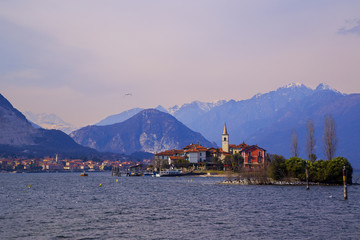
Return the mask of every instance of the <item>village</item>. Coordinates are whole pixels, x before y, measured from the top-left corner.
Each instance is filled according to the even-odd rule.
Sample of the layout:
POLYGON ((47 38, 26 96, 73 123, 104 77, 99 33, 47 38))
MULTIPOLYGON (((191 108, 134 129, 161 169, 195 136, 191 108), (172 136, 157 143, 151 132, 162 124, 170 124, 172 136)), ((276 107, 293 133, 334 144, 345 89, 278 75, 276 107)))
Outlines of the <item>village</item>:
POLYGON ((95 157, 91 159, 84 158, 80 159, 75 159, 61 158, 57 154, 53 157, 48 157, 37 159, 0 159, 0 172, 82 172, 111 171, 112 176, 143 176, 164 177, 206 175, 204 176, 215 175, 221 177, 226 177, 232 183, 231 179, 233 178, 239 183, 243 184, 240 180, 253 181, 251 184, 267 184, 300 182, 301 184, 310 182, 328 184, 342 184, 343 167, 346 166, 348 178, 347 182, 352 184, 352 167, 346 158, 339 157, 325 161, 321 160, 317 161, 307 161, 296 156, 286 159, 282 156, 274 154, 270 155, 264 148, 256 145, 249 145, 244 142, 237 144, 230 144, 229 134, 225 123, 221 136, 222 144, 221 148, 208 148, 201 145, 192 143, 180 149, 172 149, 156 153, 152 159, 144 159, 140 161, 132 161, 125 156, 114 159, 102 159, 95 157))
POLYGON ((266 150, 256 145, 247 145, 244 142, 238 145, 229 143, 229 136, 225 123, 222 138, 222 148, 207 148, 198 144, 190 144, 181 149, 174 149, 161 152, 155 154, 153 160, 147 159, 135 163, 126 158, 114 160, 86 159, 74 159, 62 158, 57 154, 53 157, 35 158, 31 159, 13 158, 12 159, 6 158, 0 159, 0 170, 9 172, 56 172, 111 171, 131 172, 127 175, 142 175, 146 171, 158 172, 164 170, 172 170, 177 169, 180 173, 180 170, 187 172, 197 170, 217 170, 221 171, 228 170, 234 170, 231 163, 232 156, 236 156, 242 160, 237 164, 241 164, 240 168, 251 170, 262 169, 268 158, 266 150))
POLYGON ((168 150, 155 154, 154 160, 151 165, 156 172, 163 168, 182 168, 191 167, 194 171, 195 169, 202 170, 235 170, 232 162, 235 158, 237 168, 242 168, 250 171, 254 171, 262 169, 267 161, 268 157, 266 153, 266 150, 256 145, 248 145, 244 142, 238 145, 229 143, 229 134, 225 123, 222 135, 222 148, 207 148, 198 144, 190 144, 181 149, 168 150))
POLYGON ((85 161, 82 159, 60 159, 58 155, 54 157, 48 157, 37 159, 23 159, 19 158, 15 159, 0 159, 0 171, 23 172, 65 172, 102 171, 110 171, 114 168, 118 168, 125 169, 134 164, 132 161, 120 160, 107 160, 99 161, 89 160, 85 161))

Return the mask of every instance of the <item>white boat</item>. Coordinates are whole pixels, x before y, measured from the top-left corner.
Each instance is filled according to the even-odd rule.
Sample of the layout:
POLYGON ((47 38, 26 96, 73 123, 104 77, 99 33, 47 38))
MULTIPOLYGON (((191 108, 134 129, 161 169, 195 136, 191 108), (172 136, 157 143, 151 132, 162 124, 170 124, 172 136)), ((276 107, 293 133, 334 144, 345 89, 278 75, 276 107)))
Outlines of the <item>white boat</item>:
POLYGON ((143 176, 154 176, 155 175, 153 171, 145 171, 143 174, 143 176))
POLYGON ((181 175, 181 170, 165 170, 161 171, 154 176, 159 177, 166 177, 177 176, 181 176, 182 174, 181 175))

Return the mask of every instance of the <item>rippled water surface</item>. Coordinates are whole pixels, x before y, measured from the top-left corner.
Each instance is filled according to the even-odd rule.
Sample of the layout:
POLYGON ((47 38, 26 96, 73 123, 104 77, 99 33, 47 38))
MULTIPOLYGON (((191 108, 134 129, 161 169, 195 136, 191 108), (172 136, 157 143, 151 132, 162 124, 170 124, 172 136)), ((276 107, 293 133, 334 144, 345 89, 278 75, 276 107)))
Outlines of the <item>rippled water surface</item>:
POLYGON ((110 173, 90 173, 88 177, 80 177, 78 173, 36 173, 32 174, 0 174, 0 239, 55 239, 59 238, 80 239, 360 239, 360 186, 349 186, 349 200, 343 201, 343 188, 339 186, 312 186, 309 192, 303 186, 257 186, 219 185, 221 178, 191 178, 112 177, 110 173))

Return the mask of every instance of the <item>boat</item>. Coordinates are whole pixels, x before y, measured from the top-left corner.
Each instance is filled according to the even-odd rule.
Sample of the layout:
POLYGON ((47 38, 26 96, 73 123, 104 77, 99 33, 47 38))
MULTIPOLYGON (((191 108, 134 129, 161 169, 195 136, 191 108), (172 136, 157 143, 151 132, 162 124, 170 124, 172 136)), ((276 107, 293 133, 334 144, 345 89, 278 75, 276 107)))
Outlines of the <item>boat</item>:
POLYGON ((79 175, 81 176, 88 176, 88 173, 84 172, 79 175))
POLYGON ((143 176, 153 176, 156 174, 152 171, 145 171, 143 174, 143 176))
POLYGON ((162 171, 161 171, 154 176, 158 177, 169 177, 182 176, 181 170, 164 170, 162 171))

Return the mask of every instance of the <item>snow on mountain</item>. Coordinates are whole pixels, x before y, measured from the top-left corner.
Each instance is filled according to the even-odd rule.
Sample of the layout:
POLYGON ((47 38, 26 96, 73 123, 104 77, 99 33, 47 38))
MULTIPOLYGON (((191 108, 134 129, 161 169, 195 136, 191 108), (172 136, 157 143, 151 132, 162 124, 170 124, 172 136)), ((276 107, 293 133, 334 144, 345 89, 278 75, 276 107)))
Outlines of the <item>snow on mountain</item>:
POLYGON ((65 154, 70 154, 75 156, 79 156, 85 154, 92 154, 97 151, 87 148, 85 148, 75 143, 68 135, 61 131, 55 130, 48 130, 41 128, 34 128, 32 125, 22 113, 12 106, 8 100, 0 94, 0 151, 3 156, 25 156, 29 155, 33 157, 36 156, 52 155, 56 153, 65 154))
POLYGON ((68 134, 75 130, 77 128, 76 127, 64 121, 58 116, 56 114, 52 114, 42 113, 38 114, 27 111, 28 112, 24 112, 24 114, 27 118, 28 119, 35 124, 45 129, 53 129, 60 130, 68 134))
MULTIPOLYGON (((213 108, 221 105, 227 102, 225 100, 218 100, 213 102, 209 102, 193 101, 194 102, 184 104, 181 106, 176 105, 168 108, 167 109, 160 105, 154 108, 162 112, 168 113, 174 116, 186 124, 187 120, 192 119, 197 116, 196 115, 204 113, 209 111, 213 108)), ((104 126, 122 122, 132 117, 143 110, 143 108, 133 108, 117 114, 109 116, 93 125, 100 126, 104 126)))
POLYGON ((173 114, 179 110, 181 108, 177 105, 170 107, 167 109, 168 113, 170 113, 171 115, 175 115, 173 114))
POLYGON ((282 88, 292 88, 306 86, 300 83, 291 83, 286 85, 282 88))
POLYGON ((333 88, 329 85, 324 83, 320 83, 315 89, 315 91, 330 91, 335 92, 339 94, 345 95, 347 94, 342 93, 339 91, 333 88))

